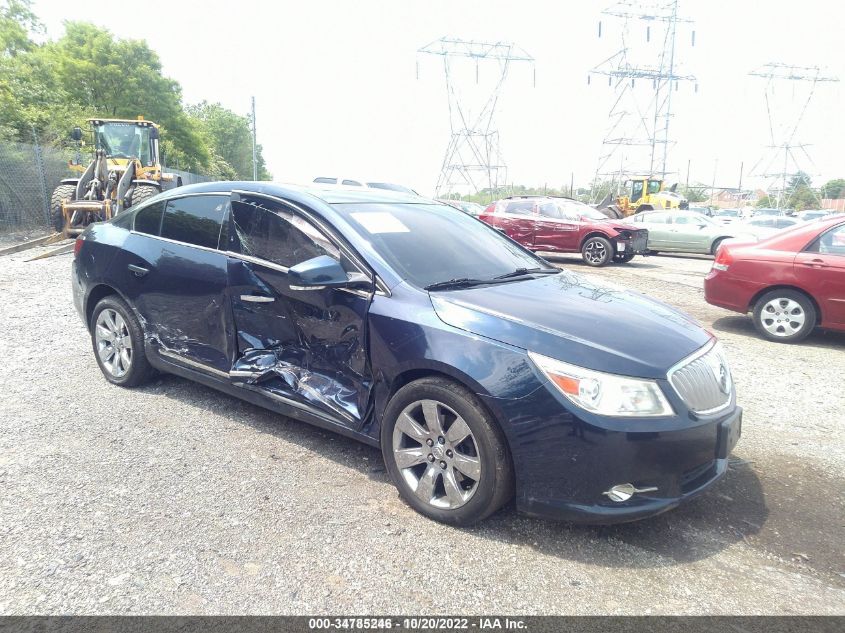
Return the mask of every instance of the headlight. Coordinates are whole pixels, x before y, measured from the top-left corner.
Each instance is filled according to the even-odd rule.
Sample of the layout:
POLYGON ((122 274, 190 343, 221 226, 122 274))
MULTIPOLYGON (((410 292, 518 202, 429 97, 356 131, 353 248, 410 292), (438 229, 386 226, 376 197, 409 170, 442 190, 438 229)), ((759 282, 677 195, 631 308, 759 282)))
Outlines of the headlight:
POLYGON ((572 403, 588 411, 602 415, 648 417, 674 415, 674 411, 656 381, 599 372, 566 363, 531 352, 528 356, 558 390, 572 403))

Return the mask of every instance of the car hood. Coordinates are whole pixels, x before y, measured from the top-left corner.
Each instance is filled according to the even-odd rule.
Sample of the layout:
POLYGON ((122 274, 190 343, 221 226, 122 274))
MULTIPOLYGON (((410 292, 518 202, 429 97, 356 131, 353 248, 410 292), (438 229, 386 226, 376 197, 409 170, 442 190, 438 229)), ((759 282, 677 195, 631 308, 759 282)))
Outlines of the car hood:
POLYGON ((689 316, 663 303, 637 293, 612 286, 570 271, 563 270, 560 274, 501 284, 458 290, 430 293, 431 300, 438 317, 447 324, 476 334, 547 356, 599 371, 651 378, 664 378, 671 367, 706 344, 713 337, 689 316))

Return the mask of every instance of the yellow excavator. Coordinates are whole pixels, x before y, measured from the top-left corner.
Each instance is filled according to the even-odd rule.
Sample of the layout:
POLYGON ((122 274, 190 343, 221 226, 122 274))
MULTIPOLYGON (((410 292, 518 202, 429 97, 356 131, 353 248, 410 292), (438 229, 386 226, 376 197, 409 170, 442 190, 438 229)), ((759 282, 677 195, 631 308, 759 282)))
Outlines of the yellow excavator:
POLYGON ((124 210, 141 202, 166 189, 182 185, 181 178, 173 174, 164 173, 159 158, 159 125, 140 116, 134 120, 89 118, 93 140, 94 157, 86 167, 82 164, 79 149, 83 136, 82 128, 74 128, 71 136, 77 147, 76 158, 68 163, 71 170, 79 172, 79 177, 63 179, 53 192, 51 198, 51 222, 54 229, 64 237, 78 235, 89 223, 107 220, 124 210))
POLYGON ((636 176, 624 182, 625 193, 614 198, 613 194, 609 194, 596 208, 613 217, 620 218, 629 216, 643 211, 659 209, 686 209, 690 206, 688 200, 675 191, 677 184, 673 185, 669 190, 664 190, 664 181, 654 176, 636 176))

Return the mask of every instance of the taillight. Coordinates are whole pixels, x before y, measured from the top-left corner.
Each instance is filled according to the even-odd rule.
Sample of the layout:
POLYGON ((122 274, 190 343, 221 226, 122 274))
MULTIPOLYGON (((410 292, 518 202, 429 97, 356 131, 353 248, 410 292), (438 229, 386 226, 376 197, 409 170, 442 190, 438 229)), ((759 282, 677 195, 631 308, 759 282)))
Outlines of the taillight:
POLYGON ((75 240, 73 252, 74 253, 74 257, 76 257, 81 249, 82 245, 84 241, 84 236, 80 236, 75 240))
POLYGON ((727 271, 733 260, 732 256, 726 245, 722 244, 718 248, 713 266, 713 268, 722 271, 727 271))

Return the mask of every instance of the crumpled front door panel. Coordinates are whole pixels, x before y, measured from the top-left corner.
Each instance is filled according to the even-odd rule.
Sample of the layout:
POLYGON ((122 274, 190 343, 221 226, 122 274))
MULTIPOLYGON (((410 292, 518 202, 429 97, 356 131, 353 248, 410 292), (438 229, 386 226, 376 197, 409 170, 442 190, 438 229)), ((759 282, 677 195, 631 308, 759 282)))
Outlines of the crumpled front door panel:
POLYGON ((242 381, 281 396, 313 406, 341 419, 350 426, 357 428, 366 414, 372 382, 367 356, 366 317, 371 299, 341 290, 290 290, 286 273, 250 262, 232 258, 230 262, 230 287, 237 337, 238 353, 232 369, 233 380, 242 381), (255 303, 242 300, 241 295, 256 295, 272 297, 273 302, 255 303))

